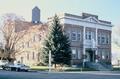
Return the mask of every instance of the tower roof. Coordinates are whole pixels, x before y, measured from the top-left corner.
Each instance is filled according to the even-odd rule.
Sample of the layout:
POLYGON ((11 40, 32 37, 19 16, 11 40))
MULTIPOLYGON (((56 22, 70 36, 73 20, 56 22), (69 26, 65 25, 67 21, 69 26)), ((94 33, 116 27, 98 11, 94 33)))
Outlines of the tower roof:
POLYGON ((39 6, 36 6, 32 9, 35 10, 33 9, 41 10, 37 7, 39 6))

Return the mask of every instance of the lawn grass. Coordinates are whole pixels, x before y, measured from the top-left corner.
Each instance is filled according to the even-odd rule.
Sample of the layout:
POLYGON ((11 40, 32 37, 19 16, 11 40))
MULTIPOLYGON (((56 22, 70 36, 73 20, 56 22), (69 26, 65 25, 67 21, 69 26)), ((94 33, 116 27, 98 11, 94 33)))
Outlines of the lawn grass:
POLYGON ((112 71, 120 71, 120 67, 114 67, 112 71))
POLYGON ((31 68, 30 66, 31 70, 36 70, 41 71, 45 71, 49 70, 49 67, 47 66, 31 66, 31 68))
MULTIPOLYGON (((65 66, 64 71, 97 71, 95 69, 89 68, 76 68, 70 67, 66 67, 65 66)), ((47 66, 33 66, 32 65, 31 70, 44 71, 48 71, 49 69, 49 67, 47 66)), ((54 68, 51 69, 54 70, 54 68)))
POLYGON ((97 71, 95 69, 89 68, 71 68, 73 67, 67 69, 64 71, 97 71))

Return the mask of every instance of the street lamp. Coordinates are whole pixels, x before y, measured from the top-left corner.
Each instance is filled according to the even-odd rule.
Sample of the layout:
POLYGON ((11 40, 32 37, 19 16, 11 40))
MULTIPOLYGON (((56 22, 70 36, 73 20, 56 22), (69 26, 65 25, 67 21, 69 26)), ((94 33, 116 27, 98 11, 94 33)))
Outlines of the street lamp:
MULTIPOLYGON (((51 51, 49 49, 49 62, 48 69, 49 67, 49 72, 51 72, 51 67, 52 69, 51 64, 51 51)), ((47 48, 46 46, 45 48, 47 48)))
POLYGON ((51 51, 49 49, 49 72, 51 72, 51 51))

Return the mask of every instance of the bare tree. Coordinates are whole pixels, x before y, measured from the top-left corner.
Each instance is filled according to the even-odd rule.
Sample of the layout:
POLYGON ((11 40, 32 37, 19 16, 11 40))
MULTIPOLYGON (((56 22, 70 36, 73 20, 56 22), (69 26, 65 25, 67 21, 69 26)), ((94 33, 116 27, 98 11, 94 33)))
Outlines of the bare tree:
POLYGON ((2 33, 4 42, 3 41, 4 45, 4 51, 3 55, 5 55, 3 57, 7 59, 7 60, 11 62, 11 61, 15 59, 15 57, 16 53, 17 53, 21 52, 19 47, 16 47, 19 41, 22 40, 22 39, 27 32, 26 30, 23 30, 19 32, 14 31, 18 28, 15 27, 17 27, 16 22, 20 22, 23 20, 15 15, 11 14, 7 14, 7 16, 6 14, 4 18, 6 19, 3 21, 3 24, 1 28, 2 33))
POLYGON ((118 26, 114 27, 113 27, 112 31, 113 29, 112 37, 113 35, 112 39, 112 42, 118 46, 119 48, 120 46, 120 27, 118 26))

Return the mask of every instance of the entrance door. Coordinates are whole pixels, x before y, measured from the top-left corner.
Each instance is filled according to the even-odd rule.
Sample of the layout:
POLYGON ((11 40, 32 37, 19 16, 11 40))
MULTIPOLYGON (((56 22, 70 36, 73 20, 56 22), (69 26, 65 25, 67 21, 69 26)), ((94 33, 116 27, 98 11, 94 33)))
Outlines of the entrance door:
POLYGON ((87 61, 91 62, 95 62, 95 51, 93 50, 88 50, 86 51, 87 55, 87 61))
POLYGON ((95 52, 93 51, 91 52, 89 52, 90 60, 90 62, 94 62, 95 60, 95 52))

